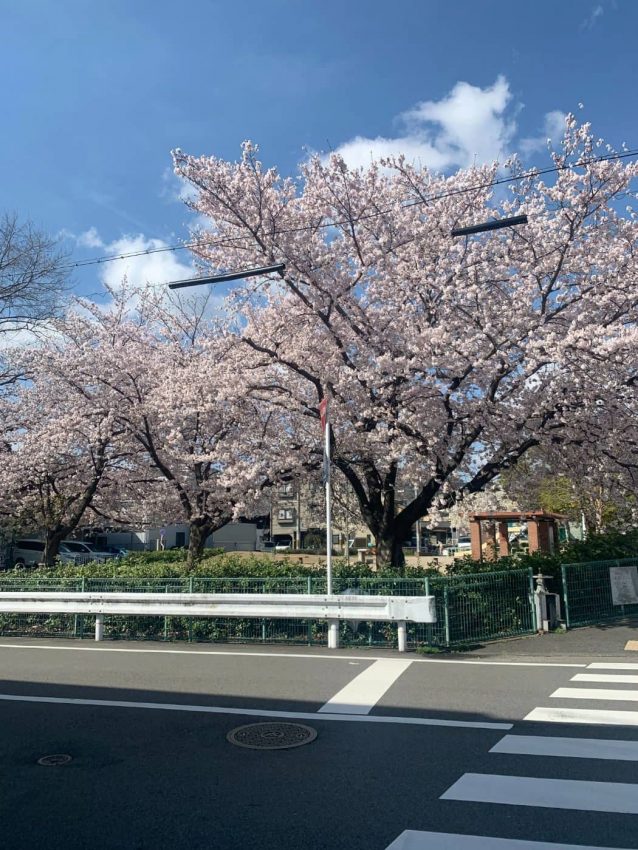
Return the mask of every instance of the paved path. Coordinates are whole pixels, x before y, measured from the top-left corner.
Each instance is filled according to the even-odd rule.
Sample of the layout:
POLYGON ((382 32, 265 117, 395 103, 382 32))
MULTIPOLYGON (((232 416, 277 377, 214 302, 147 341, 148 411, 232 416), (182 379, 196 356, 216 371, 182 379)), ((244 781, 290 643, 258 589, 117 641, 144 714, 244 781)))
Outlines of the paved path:
MULTIPOLYGON (((616 622, 573 629, 566 632, 558 632, 536 635, 529 635, 512 639, 487 643, 468 653, 464 653, 465 657, 492 658, 507 656, 516 657, 532 656, 558 659, 562 657, 612 657, 624 654, 627 642, 638 638, 638 621, 616 622)), ((638 662, 638 652, 635 658, 638 662)))
POLYGON ((0 822, 2 847, 8 850, 102 848, 243 850, 248 847, 368 850, 544 850, 566 848, 638 848, 638 659, 633 655, 514 659, 508 654, 486 658, 425 658, 378 653, 307 651, 120 643, 97 646, 66 641, 42 641, 0 640, 0 822), (261 720, 283 720, 308 724, 319 732, 315 742, 292 750, 258 751, 234 747, 225 737, 236 726, 261 720), (65 766, 38 766, 40 756, 67 752, 74 759, 65 766))

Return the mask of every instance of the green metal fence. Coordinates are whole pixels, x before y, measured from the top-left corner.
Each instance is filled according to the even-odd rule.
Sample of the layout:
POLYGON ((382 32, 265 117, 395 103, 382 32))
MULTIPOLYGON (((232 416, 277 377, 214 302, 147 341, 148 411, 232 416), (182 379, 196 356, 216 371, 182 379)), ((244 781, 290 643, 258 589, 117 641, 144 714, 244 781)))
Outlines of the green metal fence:
MULTIPOLYGON (((408 640, 413 645, 451 646, 535 632, 532 571, 530 569, 500 572, 453 576, 425 576, 421 578, 361 578, 335 577, 332 588, 335 593, 406 596, 435 595, 438 621, 433 625, 408 624, 408 640)), ((325 644, 328 639, 326 621, 253 618, 132 617, 106 616, 104 620, 104 638, 110 639, 170 640, 307 644, 325 644)), ((218 578, 211 577, 42 579, 25 577, 0 579, 0 591, 46 590, 50 591, 206 593, 291 593, 326 594, 326 578, 322 575, 304 577, 218 578)), ((0 635, 80 638, 93 636, 93 617, 79 615, 18 615, 0 614, 0 635)), ((397 642, 395 623, 342 622, 340 638, 342 645, 393 645, 397 642)))
POLYGON ((624 559, 565 564, 561 565, 563 598, 565 621, 568 628, 630 617, 638 617, 638 604, 615 605, 613 601, 610 573, 610 567, 638 566, 638 558, 624 559))

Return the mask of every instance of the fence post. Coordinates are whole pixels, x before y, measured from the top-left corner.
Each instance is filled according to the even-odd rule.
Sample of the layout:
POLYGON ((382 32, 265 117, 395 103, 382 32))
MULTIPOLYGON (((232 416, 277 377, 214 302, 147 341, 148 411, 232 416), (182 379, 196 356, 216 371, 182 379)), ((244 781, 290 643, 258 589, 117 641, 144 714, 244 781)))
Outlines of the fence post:
POLYGON ((445 638, 445 642, 446 646, 450 646, 450 634, 449 611, 448 588, 447 582, 444 587, 444 620, 445 638))
POLYGON ((566 566, 563 564, 561 564, 561 576, 563 591, 563 597, 565 612, 565 623, 567 628, 570 628, 570 624, 569 603, 568 598, 567 575, 566 566))
MULTIPOLYGON (((73 634, 76 639, 78 636, 78 630, 80 639, 82 638, 83 628, 83 615, 76 614, 74 617, 74 630, 73 634)), ((80 588, 81 592, 85 592, 85 578, 82 576, 80 588)))
MULTIPOLYGON (((622 603, 620 607, 621 609, 621 616, 624 617, 625 615, 625 605, 623 604, 622 603)), ((620 567, 620 560, 616 560, 616 567, 620 567)))
MULTIPOLYGON (((432 641, 432 634, 433 628, 431 624, 426 624, 425 629, 427 645, 431 645, 432 641)), ((424 576, 424 586, 425 596, 430 596, 430 583, 429 576, 424 576)))
MULTIPOLYGON (((168 617, 164 615, 164 641, 168 640, 168 617)), ((165 587, 165 593, 169 593, 169 586, 168 583, 165 587)))

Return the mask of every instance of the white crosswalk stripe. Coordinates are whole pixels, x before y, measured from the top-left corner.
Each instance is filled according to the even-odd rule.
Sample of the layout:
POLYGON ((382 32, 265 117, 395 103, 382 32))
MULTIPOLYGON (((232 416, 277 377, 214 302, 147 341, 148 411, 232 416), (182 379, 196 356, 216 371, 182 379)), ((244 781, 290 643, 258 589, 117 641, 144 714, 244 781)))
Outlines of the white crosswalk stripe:
POLYGON ((594 700, 600 700, 634 702, 638 702, 638 690, 623 690, 617 689, 595 688, 562 687, 556 690, 551 696, 552 698, 571 699, 594 700))
MULTIPOLYGON (((553 809, 604 814, 608 816, 638 815, 638 782, 599 781, 596 777, 596 767, 607 762, 638 762, 638 740, 553 735, 507 734, 488 751, 501 759, 505 756, 537 757, 529 763, 530 772, 543 772, 539 758, 591 761, 591 774, 582 779, 582 768, 578 778, 514 775, 499 772, 465 773, 441 795, 440 800, 494 805, 531 807, 546 811, 553 809)), ((605 685, 638 685, 638 663, 594 662, 587 665, 588 672, 575 673, 569 686, 557 688, 549 699, 589 702, 596 701, 600 707, 537 706, 525 716, 524 721, 550 724, 624 727, 628 730, 638 727, 638 710, 612 708, 604 704, 638 703, 638 687, 610 688, 605 685), (592 683, 593 687, 580 687, 581 682, 592 683)), ((601 846, 552 843, 537 841, 412 830, 404 830, 386 850, 608 850, 601 846)), ((525 774, 525 759, 516 761, 515 771, 525 774)), ((568 762, 556 762, 558 773, 568 769, 568 762)), ((509 763, 500 761, 499 767, 509 763)))
POLYGON ((466 773, 442 795, 441 799, 551 808, 632 814, 638 814, 638 784, 606 782, 485 774, 466 773))
POLYGON ((597 759, 619 761, 638 761, 638 741, 616 740, 590 738, 522 735, 506 735, 491 748, 490 752, 495 753, 574 758, 597 759))
POLYGON ((638 675, 614 674, 579 673, 572 677, 572 681, 580 681, 606 683, 627 684, 638 684, 638 675))
MULTIPOLYGON (((613 848, 588 845, 561 844, 514 839, 506 839, 487 836, 468 835, 422 831, 406 830, 385 850, 611 850, 613 848)), ((623 850, 623 848, 615 848, 615 850, 623 850)))
POLYGON ((560 707, 537 707, 527 714, 524 719, 528 721, 551 723, 583 724, 625 726, 629 727, 638 726, 638 711, 631 711, 596 709, 564 708, 560 707))

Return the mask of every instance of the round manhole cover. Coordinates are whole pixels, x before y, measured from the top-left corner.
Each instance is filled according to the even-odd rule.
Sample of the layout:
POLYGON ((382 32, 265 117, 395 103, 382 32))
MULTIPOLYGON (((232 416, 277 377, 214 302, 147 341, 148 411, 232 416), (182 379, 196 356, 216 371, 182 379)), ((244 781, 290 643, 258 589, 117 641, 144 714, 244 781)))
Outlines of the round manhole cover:
POLYGON ((263 722, 241 726, 230 731, 226 736, 228 741, 238 746, 254 749, 263 749, 267 750, 297 747, 314 741, 317 736, 316 730, 306 725, 280 722, 263 722))
POLYGON ((72 757, 67 754, 54 754, 50 755, 44 756, 37 760, 37 765, 48 766, 58 766, 67 764, 72 761, 72 757))

